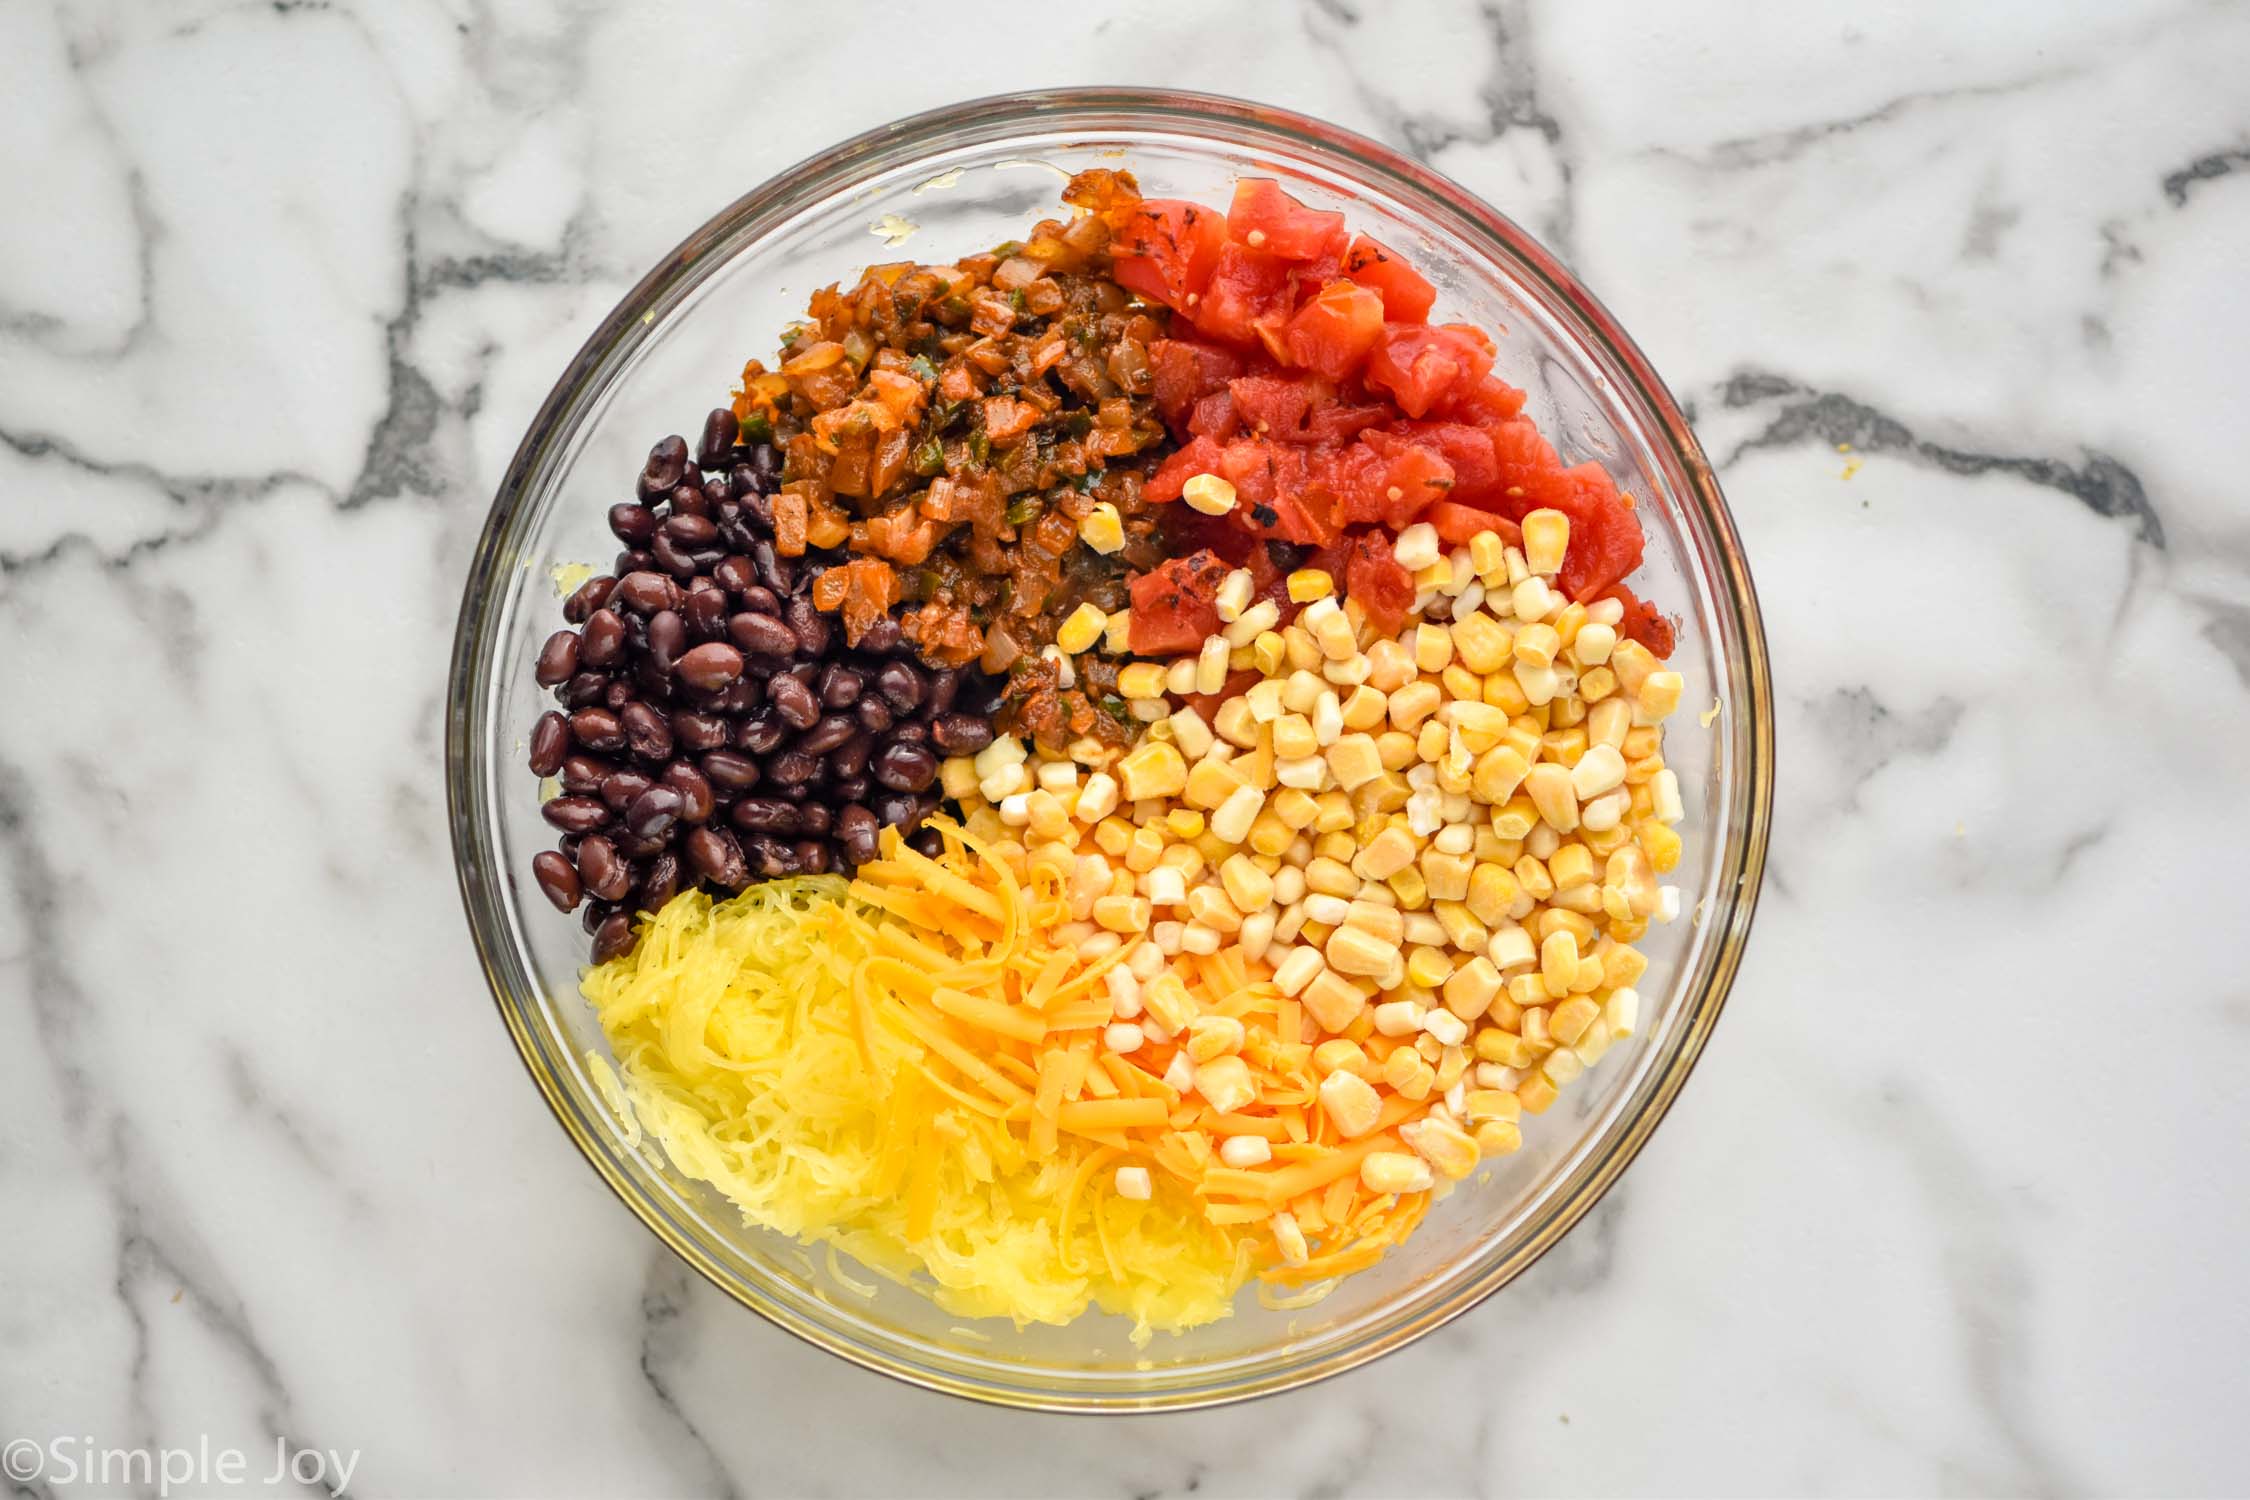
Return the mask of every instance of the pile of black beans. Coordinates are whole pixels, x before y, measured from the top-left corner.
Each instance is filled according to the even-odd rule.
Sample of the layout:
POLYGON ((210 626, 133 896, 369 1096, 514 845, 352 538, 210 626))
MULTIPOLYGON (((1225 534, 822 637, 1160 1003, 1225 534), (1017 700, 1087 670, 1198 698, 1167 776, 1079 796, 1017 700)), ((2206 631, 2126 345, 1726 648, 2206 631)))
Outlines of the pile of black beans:
MULTIPOLYGON (((623 544, 612 573, 590 578, 563 603, 567 622, 539 651, 535 677, 562 705, 538 718, 530 737, 529 769, 562 785, 542 813, 563 837, 533 861, 538 886, 565 913, 581 907, 597 963, 631 950, 634 919, 698 884, 722 896, 762 879, 850 870, 875 856, 882 826, 911 830, 941 804, 936 782, 942 757, 979 750, 991 741, 1002 684, 977 672, 927 667, 902 640, 896 620, 878 620, 854 647, 810 599, 813 580, 847 555, 814 549, 792 559, 775 550, 772 506, 783 464, 771 443, 742 445, 732 411, 713 410, 694 452, 679 435, 656 443, 637 482, 637 499, 612 507, 608 525, 623 544)), ((933 834, 910 835, 928 850, 933 834)))

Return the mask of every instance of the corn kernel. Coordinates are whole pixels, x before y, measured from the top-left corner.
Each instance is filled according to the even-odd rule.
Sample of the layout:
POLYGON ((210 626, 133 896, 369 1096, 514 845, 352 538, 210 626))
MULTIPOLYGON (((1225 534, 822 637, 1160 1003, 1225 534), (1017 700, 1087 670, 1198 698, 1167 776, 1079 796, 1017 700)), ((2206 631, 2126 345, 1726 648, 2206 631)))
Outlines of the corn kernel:
POLYGON ((1307 986, 1300 998, 1307 1014, 1327 1032, 1341 1032, 1357 1020, 1367 1007, 1367 996, 1347 978, 1324 966, 1307 986))
POLYGON ((1104 929, 1126 935, 1137 935, 1147 929, 1152 913, 1151 903, 1143 897, 1111 895, 1100 898, 1093 905, 1092 918, 1104 929))
POLYGON ((1432 848, 1421 856, 1419 867, 1430 899, 1434 901, 1461 901, 1466 899, 1474 866, 1473 860, 1465 855, 1452 855, 1432 848))
POLYGON ((1273 878, 1246 856, 1237 854, 1226 859, 1219 868, 1221 883, 1229 900, 1237 912, 1247 914, 1262 910, 1271 904, 1273 895, 1273 878))
POLYGON ((1194 1072, 1195 1089, 1214 1110, 1224 1113, 1236 1111, 1257 1099, 1257 1088, 1246 1063, 1239 1057, 1231 1055, 1217 1056, 1196 1066, 1194 1072))
POLYGON ((1417 680, 1402 687, 1389 696, 1388 717, 1397 731, 1412 732, 1440 706, 1441 696, 1438 685, 1417 680))
POLYGON ((1170 745, 1144 743, 1122 759, 1116 769, 1123 796, 1130 801, 1179 795, 1186 786, 1187 768, 1177 749, 1170 745))
POLYGON ((1369 1191, 1380 1194, 1404 1194, 1427 1191, 1434 1183, 1430 1164, 1417 1155, 1401 1152, 1378 1151, 1369 1153, 1360 1163, 1360 1180, 1369 1191))
POLYGON ((1461 1180, 1474 1170, 1479 1158, 1479 1150, 1472 1137, 1457 1127, 1435 1118, 1425 1117, 1401 1126, 1398 1133, 1402 1141, 1438 1173, 1451 1180, 1461 1180))
POLYGON ((1515 1091, 1520 1108, 1534 1114, 1543 1114, 1553 1103, 1557 1095, 1556 1085, 1545 1072, 1530 1075, 1515 1091))
POLYGON ((1415 840, 1403 827, 1391 826, 1360 850, 1352 862, 1353 870, 1364 879, 1385 880, 1407 867, 1415 856, 1415 840))
POLYGON ((1500 1156, 1512 1154, 1521 1147, 1520 1127, 1513 1120, 1493 1119, 1480 1124, 1474 1134, 1474 1140, 1483 1156, 1500 1156))
POLYGON ((1452 663, 1455 650, 1451 632, 1445 625, 1425 622, 1415 626, 1412 647, 1416 667, 1423 673, 1440 673, 1452 663))
POLYGON ((1419 522, 1405 528, 1398 534, 1394 547, 1394 559, 1411 574, 1438 562, 1443 555, 1440 540, 1433 524, 1419 522))
POLYGON ((1572 842, 1560 846, 1547 861, 1550 877, 1560 892, 1592 883, 1596 876, 1593 854, 1581 843, 1572 842))
POLYGON ((1161 698, 1165 691, 1166 668, 1160 664, 1149 662, 1132 662, 1119 670, 1117 680, 1119 694, 1127 700, 1152 700, 1161 698))
POLYGON ((1667 670, 1651 671, 1643 680, 1635 696, 1637 712, 1646 720, 1660 720, 1677 710, 1682 692, 1683 680, 1679 673, 1667 670))
POLYGON ((1560 834, 1576 830, 1579 818, 1578 801, 1572 786, 1571 772, 1566 768, 1549 762, 1532 766, 1525 778, 1525 789, 1543 822, 1560 834))
POLYGON ((1116 506, 1107 500, 1096 503, 1079 525, 1079 537, 1089 548, 1100 554, 1113 555, 1121 550, 1124 543, 1121 516, 1116 506))
POLYGON ((1541 507, 1528 513, 1521 520, 1525 564, 1532 574, 1552 575, 1560 571, 1567 551, 1571 528, 1570 518, 1561 511, 1541 507))
POLYGON ((1287 594, 1292 602, 1303 604, 1330 597, 1334 591, 1333 579, 1326 571, 1318 569, 1300 569, 1288 574, 1286 581, 1287 594))
POLYGON ((1285 660, 1285 649, 1282 637, 1271 629, 1261 630, 1251 643, 1252 665, 1259 672, 1270 677, 1280 669, 1285 660))
POLYGON ((1425 989, 1435 989, 1446 982, 1454 972, 1453 960, 1444 952, 1434 947, 1417 946, 1407 958, 1407 978, 1409 984, 1425 989))
POLYGON ((1205 515, 1222 516, 1232 511, 1236 504, 1236 491, 1232 484, 1219 476, 1208 474, 1198 474, 1186 479, 1181 496, 1191 508, 1205 515))
POLYGON ((1325 1076, 1318 1087, 1319 1102, 1340 1136, 1347 1140, 1356 1139, 1373 1131, 1379 1121, 1381 1106, 1380 1097, 1372 1087, 1354 1071, 1339 1069, 1325 1076))
POLYGON ((1056 632, 1055 643, 1064 653, 1076 654, 1089 650, 1101 638, 1107 623, 1107 613, 1089 603, 1081 603, 1063 622, 1056 632))

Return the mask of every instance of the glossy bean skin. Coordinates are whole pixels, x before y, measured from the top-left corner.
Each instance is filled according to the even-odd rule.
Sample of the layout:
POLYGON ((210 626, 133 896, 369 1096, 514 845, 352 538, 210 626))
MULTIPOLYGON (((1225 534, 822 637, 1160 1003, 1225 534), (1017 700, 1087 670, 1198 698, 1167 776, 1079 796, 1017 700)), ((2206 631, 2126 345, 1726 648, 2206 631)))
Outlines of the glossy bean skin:
POLYGON ((784 459, 770 441, 746 445, 730 408, 716 408, 705 420, 693 449, 677 434, 654 444, 633 483, 634 498, 607 507, 608 529, 621 546, 612 571, 583 581, 560 607, 568 628, 545 637, 530 671, 560 706, 538 715, 527 736, 527 766, 562 787, 540 807, 559 844, 534 856, 531 875, 550 905, 578 913, 600 963, 632 950, 637 914, 652 913, 689 888, 723 897, 760 880, 852 869, 877 856, 882 826, 912 831, 941 800, 934 787, 941 758, 989 745, 1000 685, 974 669, 932 668, 916 657, 895 618, 878 618, 855 640, 811 603, 813 581, 849 554, 816 550, 784 558, 772 535, 784 459))

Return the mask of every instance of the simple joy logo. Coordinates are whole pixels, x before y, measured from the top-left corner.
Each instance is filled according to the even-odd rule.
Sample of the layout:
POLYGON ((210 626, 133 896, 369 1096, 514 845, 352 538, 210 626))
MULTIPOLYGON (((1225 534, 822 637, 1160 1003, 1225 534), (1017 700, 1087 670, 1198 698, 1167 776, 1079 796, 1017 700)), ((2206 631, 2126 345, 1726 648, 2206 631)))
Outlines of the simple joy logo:
POLYGON ((86 1436, 62 1436, 43 1442, 18 1437, 0 1448, 0 1475, 17 1485, 84 1485, 155 1492, 162 1500, 177 1492, 196 1492, 214 1487, 253 1484, 310 1489, 317 1486, 336 1497, 344 1492, 359 1461, 360 1452, 297 1447, 277 1437, 270 1461, 255 1462, 244 1449, 214 1445, 208 1436, 199 1437, 194 1446, 142 1448, 105 1447, 86 1436))

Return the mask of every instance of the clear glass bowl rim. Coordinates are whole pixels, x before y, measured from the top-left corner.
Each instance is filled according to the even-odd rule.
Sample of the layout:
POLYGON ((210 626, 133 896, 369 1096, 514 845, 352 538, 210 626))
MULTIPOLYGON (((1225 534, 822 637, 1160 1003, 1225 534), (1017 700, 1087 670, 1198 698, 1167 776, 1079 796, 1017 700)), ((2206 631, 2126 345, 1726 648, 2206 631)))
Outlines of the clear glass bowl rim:
POLYGON ((483 526, 467 575, 448 676, 446 758, 449 823, 464 907, 488 988, 523 1061, 559 1124, 615 1194, 654 1235, 715 1286, 768 1321, 847 1361, 927 1389, 1005 1406, 1063 1412, 1143 1411, 1211 1406, 1285 1391, 1344 1372, 1425 1335, 1467 1311, 1533 1264, 1596 1204, 1636 1156, 1692 1072, 1724 1005, 1750 929, 1769 841, 1774 757, 1768 655, 1757 598, 1735 528, 1714 474, 1678 403, 1622 327, 1535 238, 1458 184, 1359 134, 1279 108, 1211 94, 1092 86, 985 97, 910 116, 855 136, 774 176, 712 217, 663 258, 604 318, 548 393, 510 463, 483 526), (1347 1344, 1306 1354, 1284 1351, 1217 1384, 1151 1392, 1045 1393, 916 1365, 797 1317, 728 1273, 647 1204, 567 1105, 568 1084, 541 1065, 525 1017, 508 999, 517 984, 504 939, 504 881, 482 839, 483 809, 473 773, 474 704, 495 668, 506 535, 547 450, 584 414, 583 399, 655 310, 668 308, 767 223, 934 149, 1033 130, 1173 127, 1209 139, 1217 121, 1229 146, 1254 149, 1261 143, 1314 151, 1445 217, 1519 277, 1539 283, 1570 312, 1672 449, 1688 482, 1680 496, 1719 544, 1709 564, 1731 608, 1733 628, 1711 646, 1733 666, 1734 701, 1725 706, 1743 731, 1732 769, 1734 819, 1724 832, 1729 852, 1717 904, 1703 915, 1719 932, 1701 985, 1685 995, 1681 1038, 1611 1146, 1572 1189, 1549 1203, 1528 1236, 1434 1304, 1382 1324, 1347 1344))

